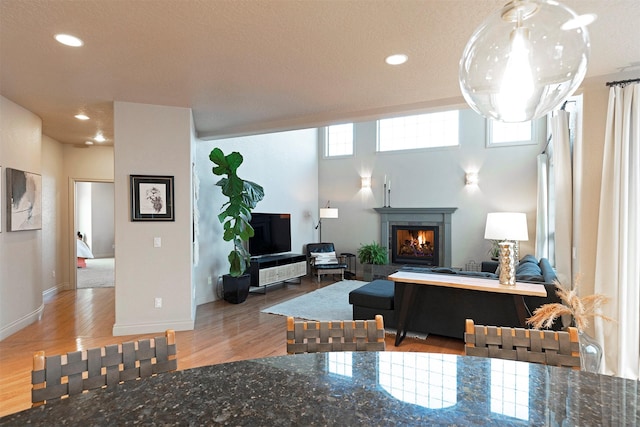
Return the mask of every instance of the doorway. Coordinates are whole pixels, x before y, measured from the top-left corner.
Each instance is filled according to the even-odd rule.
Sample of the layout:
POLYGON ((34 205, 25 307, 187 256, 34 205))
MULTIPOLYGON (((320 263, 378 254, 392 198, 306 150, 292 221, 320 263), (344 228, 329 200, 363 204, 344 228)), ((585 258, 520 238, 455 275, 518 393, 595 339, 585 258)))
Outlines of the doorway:
POLYGON ((114 182, 75 181, 74 196, 74 232, 76 251, 76 256, 73 261, 76 274, 76 288, 115 287, 115 244, 114 221, 114 182))

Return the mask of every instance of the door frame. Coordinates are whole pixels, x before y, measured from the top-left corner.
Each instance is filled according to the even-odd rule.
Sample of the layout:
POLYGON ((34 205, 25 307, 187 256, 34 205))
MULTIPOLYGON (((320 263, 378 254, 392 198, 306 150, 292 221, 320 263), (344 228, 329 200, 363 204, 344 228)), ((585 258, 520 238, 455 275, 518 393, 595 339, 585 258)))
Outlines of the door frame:
POLYGON ((114 184, 114 180, 102 179, 93 179, 69 178, 69 193, 71 196, 69 199, 69 227, 70 233, 68 233, 69 237, 69 252, 70 256, 69 271, 70 288, 73 290, 77 290, 77 252, 76 235, 77 223, 76 212, 77 204, 76 183, 110 183, 114 184))

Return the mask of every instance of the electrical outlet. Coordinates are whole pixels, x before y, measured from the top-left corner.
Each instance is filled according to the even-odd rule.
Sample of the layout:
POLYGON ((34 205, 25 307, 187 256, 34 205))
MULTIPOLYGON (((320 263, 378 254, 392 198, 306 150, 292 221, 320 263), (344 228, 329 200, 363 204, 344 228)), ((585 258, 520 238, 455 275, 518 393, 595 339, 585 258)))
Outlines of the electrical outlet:
POLYGON ((212 277, 210 276, 208 276, 207 283, 208 285, 212 285, 212 277))
POLYGON ((52 270, 52 278, 55 278, 56 277, 56 273, 55 270, 52 270))
POLYGON ((154 307, 157 308, 162 308, 162 298, 160 297, 156 297, 154 301, 154 307))
POLYGON ((154 237, 153 242, 154 247, 156 248, 160 248, 162 245, 161 237, 154 237))

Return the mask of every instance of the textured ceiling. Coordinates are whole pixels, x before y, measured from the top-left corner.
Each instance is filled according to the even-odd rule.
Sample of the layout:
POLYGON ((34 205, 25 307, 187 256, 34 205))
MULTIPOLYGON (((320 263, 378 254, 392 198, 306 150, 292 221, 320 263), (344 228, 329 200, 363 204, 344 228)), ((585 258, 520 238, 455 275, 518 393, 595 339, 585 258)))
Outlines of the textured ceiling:
MULTIPOLYGON (((316 126, 338 121, 372 118, 404 111, 427 109, 438 104, 463 102, 457 80, 458 60, 469 37, 484 18, 502 6, 506 0, 157 0, 135 1, 111 0, 0 0, 0 94, 42 117, 44 134, 64 143, 82 144, 101 129, 111 144, 113 136, 113 100, 192 108, 197 134, 204 139, 316 126), (54 42, 53 35, 62 31, 83 38, 85 46, 72 49, 54 42), (408 53, 408 63, 392 68, 383 61, 391 53, 408 53), (81 123, 72 116, 84 110, 93 120, 81 123)), ((589 27, 592 46, 588 78, 613 74, 634 63, 640 64, 640 0, 568 0, 563 2, 578 13, 596 12, 598 20, 589 27)), ((628 69, 640 76, 640 66, 628 69)))

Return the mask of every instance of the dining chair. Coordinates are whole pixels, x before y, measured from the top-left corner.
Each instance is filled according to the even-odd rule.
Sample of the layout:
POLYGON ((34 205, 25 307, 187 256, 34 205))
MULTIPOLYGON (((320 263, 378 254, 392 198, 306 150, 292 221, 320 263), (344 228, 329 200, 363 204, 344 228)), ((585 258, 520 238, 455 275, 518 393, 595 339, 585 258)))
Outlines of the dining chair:
POLYGON ((35 352, 33 356, 32 387, 32 405, 37 406, 51 400, 81 393, 88 390, 110 386, 125 381, 152 376, 158 373, 176 370, 177 364, 175 334, 174 330, 167 330, 165 335, 150 339, 145 339, 72 352, 62 355, 45 356, 45 351, 35 352))
POLYGON ((580 362, 578 336, 577 329, 569 326, 566 331, 558 331, 477 325, 475 325, 473 319, 466 319, 465 332, 465 354, 469 356, 475 356, 522 361, 580 369, 580 362))
POLYGON ((374 320, 313 321, 295 321, 293 317, 287 317, 287 354, 340 351, 385 351, 385 335, 383 319, 382 315, 376 315, 374 320))

